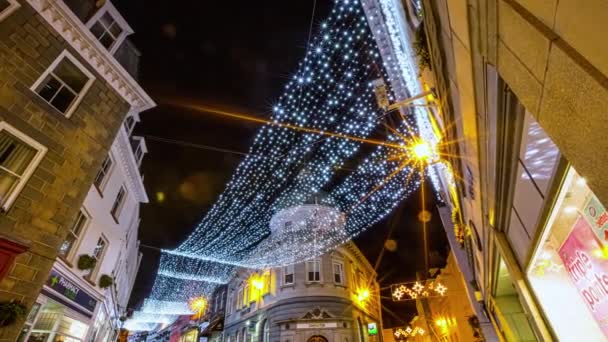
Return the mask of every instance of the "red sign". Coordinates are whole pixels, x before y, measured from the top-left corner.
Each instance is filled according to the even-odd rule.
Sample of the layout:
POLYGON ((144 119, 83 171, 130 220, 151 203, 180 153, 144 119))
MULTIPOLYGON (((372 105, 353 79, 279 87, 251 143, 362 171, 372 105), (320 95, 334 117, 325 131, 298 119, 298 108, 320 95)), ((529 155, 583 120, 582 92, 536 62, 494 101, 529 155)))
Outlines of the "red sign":
POLYGON ((570 233, 559 250, 559 254, 571 279, 575 285, 583 299, 605 336, 608 336, 608 261, 602 254, 602 243, 594 233, 592 228, 586 219, 579 215, 570 233))

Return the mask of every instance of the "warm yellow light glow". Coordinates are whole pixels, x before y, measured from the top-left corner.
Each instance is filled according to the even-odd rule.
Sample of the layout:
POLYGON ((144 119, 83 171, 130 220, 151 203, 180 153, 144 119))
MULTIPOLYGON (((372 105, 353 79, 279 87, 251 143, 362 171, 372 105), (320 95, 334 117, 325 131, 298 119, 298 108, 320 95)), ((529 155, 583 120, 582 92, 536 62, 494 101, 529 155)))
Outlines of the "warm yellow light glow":
POLYGON ((593 251, 593 255, 597 258, 602 259, 608 259, 608 246, 604 246, 600 249, 597 249, 593 251))
POLYGON ((191 299, 189 302, 189 306, 190 310, 194 313, 195 317, 200 318, 204 313, 207 306, 207 300, 205 297, 201 296, 200 297, 196 297, 191 299))
POLYGON ((422 141, 419 142, 412 146, 412 150, 414 154, 415 157, 420 160, 425 160, 431 157, 432 153, 432 150, 430 144, 426 142, 422 141))
POLYGON ((439 161, 439 154, 437 149, 437 145, 431 143, 419 137, 415 137, 410 140, 406 141, 404 148, 410 160, 417 164, 421 166, 425 166, 439 161))
POLYGON ((252 286, 258 290, 262 290, 264 286, 264 283, 262 279, 258 278, 253 278, 251 282, 252 286))
POLYGON ((357 301, 360 303, 358 304, 363 304, 369 299, 370 295, 370 294, 369 290, 364 288, 365 289, 359 289, 361 290, 357 291, 357 301))

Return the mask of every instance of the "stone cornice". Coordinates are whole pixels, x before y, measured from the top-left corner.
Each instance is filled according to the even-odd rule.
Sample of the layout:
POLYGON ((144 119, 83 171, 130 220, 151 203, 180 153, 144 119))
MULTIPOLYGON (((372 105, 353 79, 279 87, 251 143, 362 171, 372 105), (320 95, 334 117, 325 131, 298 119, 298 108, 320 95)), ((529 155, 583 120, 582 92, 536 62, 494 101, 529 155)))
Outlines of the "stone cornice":
POLYGON ((112 146, 112 150, 113 154, 119 162, 125 172, 127 184, 131 192, 135 195, 139 202, 146 203, 148 202, 148 198, 145 189, 138 165, 131 147, 127 133, 123 126, 121 126, 112 146))
POLYGON ((156 105, 150 97, 140 86, 137 82, 98 41, 87 28, 75 15, 62 0, 26 0, 47 23, 55 29, 71 47, 79 53, 97 72, 114 89, 131 105, 133 111, 140 112, 151 108, 156 105))

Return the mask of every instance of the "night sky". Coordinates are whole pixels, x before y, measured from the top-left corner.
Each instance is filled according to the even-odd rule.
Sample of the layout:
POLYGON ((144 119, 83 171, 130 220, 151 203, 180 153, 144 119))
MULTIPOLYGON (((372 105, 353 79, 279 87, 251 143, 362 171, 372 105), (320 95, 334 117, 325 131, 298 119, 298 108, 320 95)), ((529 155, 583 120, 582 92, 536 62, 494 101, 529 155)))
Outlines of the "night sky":
MULTIPOLYGON (((142 171, 150 202, 142 206, 140 234, 141 244, 163 248, 172 248, 181 243, 214 202, 242 158, 236 153, 211 151, 193 146, 157 141, 156 137, 246 153, 258 126, 238 121, 232 121, 169 106, 167 102, 190 100, 263 117, 269 116, 271 104, 280 95, 289 75, 296 70, 297 64, 304 54, 313 7, 313 0, 275 0, 234 2, 226 1, 186 1, 114 0, 116 6, 136 32, 131 38, 142 53, 139 81, 159 106, 141 114, 142 120, 133 134, 146 136, 149 151, 143 162, 142 171)), ((415 280, 417 271, 423 267, 422 229, 417 217, 420 210, 420 194, 416 193, 401 204, 400 208, 378 225, 370 228, 355 241, 374 265, 392 227, 391 238, 397 241, 397 249, 393 252, 386 250, 378 269, 384 287, 393 282, 415 280)), ((142 247, 144 256, 131 299, 131 306, 138 307, 151 289, 158 264, 158 251, 142 247)), ((447 249, 447 243, 435 209, 434 199, 429 198, 426 205, 433 215, 429 228, 431 251, 431 267, 443 265, 447 249)), ((412 304, 394 304, 384 300, 384 305, 405 321, 415 310, 412 304)), ((327 14, 333 1, 321 0, 316 3, 313 31, 327 14)), ((385 325, 393 326, 404 323, 393 318, 387 311, 382 311, 385 325)))

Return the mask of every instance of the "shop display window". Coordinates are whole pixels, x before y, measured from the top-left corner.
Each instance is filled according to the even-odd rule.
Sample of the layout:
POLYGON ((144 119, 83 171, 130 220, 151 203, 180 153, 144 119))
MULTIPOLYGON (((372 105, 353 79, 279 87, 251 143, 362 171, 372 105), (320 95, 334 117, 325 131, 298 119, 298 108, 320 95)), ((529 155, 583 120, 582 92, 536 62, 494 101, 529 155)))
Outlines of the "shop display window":
POLYGON ((536 341, 535 337, 529 321, 529 317, 522 306, 511 275, 502 257, 499 257, 498 263, 499 267, 495 282, 495 287, 493 292, 494 298, 494 314, 499 324, 501 332, 506 336, 508 341, 536 341))
POLYGON ((38 317, 27 339, 28 342, 79 342, 84 341, 88 330, 88 325, 81 321, 71 317, 66 314, 65 306, 50 300, 41 307, 38 317))
POLYGON ((586 341, 603 341, 608 337, 608 214, 602 204, 587 185, 585 180, 574 169, 569 167, 536 249, 527 270, 528 279, 546 318, 559 340, 574 341, 584 335, 586 341))

